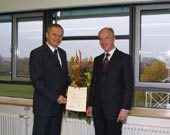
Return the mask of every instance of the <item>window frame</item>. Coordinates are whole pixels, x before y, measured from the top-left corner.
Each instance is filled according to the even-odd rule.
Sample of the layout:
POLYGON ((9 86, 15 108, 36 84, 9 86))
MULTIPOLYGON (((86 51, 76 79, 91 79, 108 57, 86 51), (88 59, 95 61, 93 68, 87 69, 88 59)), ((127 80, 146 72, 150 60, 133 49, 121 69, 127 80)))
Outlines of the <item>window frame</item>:
MULTIPOLYGON (((129 34, 127 35, 115 35, 116 39, 121 40, 129 40, 129 54, 131 54, 132 53, 131 48, 132 48, 130 42, 131 44, 131 38, 130 34, 131 32, 130 27, 131 19, 131 8, 133 7, 128 4, 124 4, 126 5, 118 5, 102 6, 98 6, 78 8, 58 9, 45 10, 37 11, 13 13, 0 14, 1 15, 3 16, 4 15, 12 16, 11 22, 12 24, 11 35, 12 33, 11 39, 12 37, 11 44, 11 80, 0 80, 0 83, 5 84, 25 84, 23 85, 31 84, 30 79, 31 78, 21 77, 17 77, 16 71, 17 65, 17 43, 17 30, 18 30, 16 18, 24 18, 26 19, 32 17, 41 17, 41 18, 43 22, 43 44, 45 41, 45 34, 44 34, 46 30, 48 25, 52 24, 53 18, 54 18, 53 13, 57 12, 58 11, 70 10, 79 9, 86 9, 105 8, 124 7, 128 7, 129 9, 129 14, 128 12, 129 20, 129 34)), ((98 35, 94 36, 73 36, 63 37, 63 40, 98 40, 98 35)), ((106 16, 103 14, 99 15, 96 16, 98 17, 103 17, 101 16, 105 17, 106 16)), ((87 16, 86 14, 85 18, 88 17, 97 17, 95 16, 91 15, 87 16)), ((70 17, 63 18, 61 19, 70 19, 70 17)), ((78 18, 82 16, 78 16, 74 18, 78 18)), ((109 14, 106 17, 109 16, 113 16, 109 14)))
MULTIPOLYGON (((11 52, 12 38, 12 15, 8 14, 4 14, 6 15, 0 15, 2 18, 1 20, 0 18, 0 23, 11 23, 11 39, 10 52, 11 52)), ((10 55, 11 62, 9 63, 11 63, 10 68, 11 68, 10 71, 12 74, 12 52, 10 55)), ((4 82, 9 81, 9 80, 0 80, 0 82, 3 81, 4 82)), ((10 75, 10 80, 11 80, 12 77, 10 75)))
MULTIPOLYGON (((12 23, 11 34, 12 34, 11 39, 12 37, 11 44, 11 79, 6 81, 7 80, 0 80, 0 84, 7 84, 5 85, 12 84, 27 85, 31 85, 30 78, 21 77, 17 77, 17 73, 16 69, 18 65, 17 64, 17 53, 18 41, 18 37, 17 30, 18 32, 17 22, 18 24, 17 19, 23 18, 26 19, 32 17, 41 17, 41 18, 43 22, 43 32, 42 37, 43 35, 43 42, 41 43, 45 43, 45 34, 44 34, 47 29, 48 25, 52 24, 53 13, 60 10, 66 10, 64 9, 55 9, 50 10, 39 11, 29 12, 24 12, 14 13, 2 14, 4 15, 8 15, 12 16, 11 23, 12 23)), ((115 35, 115 37, 119 40, 128 40, 129 44, 127 45, 129 48, 129 54, 131 51, 131 34, 130 36, 131 31, 130 27, 131 21, 131 8, 133 8, 129 5, 123 5, 129 8, 129 11, 127 16, 129 17, 129 33, 126 35, 115 35)), ((98 35, 94 35, 90 36, 86 35, 88 36, 72 36, 64 37, 63 40, 98 40, 98 35)), ((108 7, 113 7, 113 8, 118 6, 110 6, 108 7)), ((108 6, 102 6, 102 7, 107 8, 108 6)), ((95 6, 91 8, 99 8, 95 6)), ((102 15, 98 17, 106 17, 102 15)), ((122 5, 119 5, 118 8, 119 6, 121 7, 122 5)), ((93 17, 97 17, 95 16, 90 16, 93 17)), ((84 9, 88 9, 90 8, 86 8, 84 9)), ((80 17, 79 15, 78 19, 80 17)), ((108 15, 111 16, 113 15, 108 15)), ((71 18, 66 18, 69 19, 71 18)), ((72 7, 71 9, 73 9, 72 7)), ((69 10, 68 8, 67 10, 69 10)), ((86 17, 88 17, 87 15, 86 17)))
MULTIPOLYGON (((12 48, 11 46, 12 50, 11 48, 12 56, 12 81, 17 81, 30 82, 30 78, 28 77, 18 77, 17 74, 17 61, 19 57, 17 51, 18 53, 18 22, 21 22, 17 20, 23 19, 21 20, 25 21, 30 20, 28 21, 34 20, 32 21, 37 20, 42 20, 43 22, 43 13, 41 12, 34 12, 36 13, 31 13, 15 14, 13 16, 13 20, 12 25, 13 29, 12 40, 12 48)), ((42 44, 43 42, 43 37, 42 38, 42 44)), ((43 34, 41 35, 43 36, 43 34)))
MULTIPOLYGON (((96 17, 94 18, 106 17, 121 16, 125 16, 125 14, 127 14, 128 18, 129 16, 129 33, 124 35, 115 35, 117 41, 118 40, 129 40, 129 46, 128 44, 129 49, 129 53, 130 55, 132 54, 132 50, 130 49, 132 49, 131 38, 131 31, 130 27, 132 26, 131 24, 132 6, 128 5, 124 4, 126 5, 109 6, 104 6, 85 8, 78 8, 58 10, 53 11, 53 21, 51 22, 56 23, 57 23, 58 20, 70 19, 85 18, 91 18, 96 17), (113 13, 106 14, 102 13, 103 14, 97 14, 95 15, 93 14, 81 16, 82 15, 71 15, 71 18, 70 16, 62 17, 61 18, 57 16, 57 12, 64 11, 69 12, 69 10, 74 12, 74 10, 81 11, 82 9, 82 11, 97 9, 95 10, 100 9, 98 10, 103 9, 105 8, 113 8, 113 9, 110 10, 114 10, 114 8, 125 8, 126 9, 127 7, 129 11, 128 13, 122 13, 122 15, 118 15, 120 14, 116 12, 115 14, 113 13)), ((98 35, 86 35, 84 36, 65 36, 63 37, 63 41, 72 40, 98 40, 98 35)), ((108 12, 107 10, 106 12, 108 12)))
POLYGON ((139 81, 140 71, 140 54, 139 54, 141 42, 141 11, 146 11, 155 10, 170 9, 170 4, 155 4, 157 5, 153 4, 155 5, 142 5, 136 6, 136 13, 135 18, 136 22, 135 29, 135 39, 134 43, 135 49, 135 55, 134 53, 135 59, 134 57, 135 66, 134 64, 135 70, 135 88, 138 89, 146 91, 146 90, 149 91, 168 91, 170 87, 170 83, 148 82, 141 82, 139 81))

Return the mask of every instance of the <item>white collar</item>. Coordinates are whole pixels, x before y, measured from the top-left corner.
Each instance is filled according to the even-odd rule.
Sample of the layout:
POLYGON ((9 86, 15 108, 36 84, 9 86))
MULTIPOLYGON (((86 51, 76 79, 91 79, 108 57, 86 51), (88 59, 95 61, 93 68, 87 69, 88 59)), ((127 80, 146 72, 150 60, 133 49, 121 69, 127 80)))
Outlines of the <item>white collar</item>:
POLYGON ((108 52, 105 52, 105 54, 107 53, 111 54, 108 56, 111 57, 115 51, 116 49, 116 47, 113 48, 113 49, 108 52))
POLYGON ((58 46, 57 48, 52 47, 47 41, 46 43, 48 47, 49 47, 52 52, 55 52, 53 51, 58 50, 58 46))

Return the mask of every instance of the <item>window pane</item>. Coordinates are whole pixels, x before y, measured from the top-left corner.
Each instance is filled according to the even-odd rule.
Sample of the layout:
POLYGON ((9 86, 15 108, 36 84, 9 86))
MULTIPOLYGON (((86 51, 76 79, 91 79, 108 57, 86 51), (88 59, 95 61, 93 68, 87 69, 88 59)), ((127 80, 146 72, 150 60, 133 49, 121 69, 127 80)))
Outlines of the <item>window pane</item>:
POLYGON ((63 41, 60 46, 62 48, 67 52, 67 59, 69 60, 71 57, 76 55, 76 50, 78 54, 79 51, 80 50, 82 54, 82 58, 89 58, 91 57, 92 59, 96 56, 102 53, 104 51, 100 48, 99 41, 97 40, 77 40, 73 41, 63 41))
POLYGON ((56 21, 63 26, 65 33, 64 31, 64 36, 83 36, 98 35, 99 30, 104 27, 112 27, 114 29, 115 33, 115 35, 125 35, 129 34, 129 16, 118 16, 116 17, 112 17, 90 18, 71 19, 62 20, 56 21))
POLYGON ((1 43, 0 48, 0 80, 11 80, 11 22, 3 22, 5 23, 0 23, 0 39, 1 43))
POLYGON ((149 91, 136 91, 135 94, 135 104, 133 104, 137 107, 141 107, 154 108, 166 109, 170 109, 170 93, 168 92, 157 92, 151 91, 153 92, 149 91))
POLYGON ((42 26, 42 21, 25 21, 27 22, 22 21, 20 22, 18 22, 18 40, 17 57, 18 55, 17 62, 17 77, 21 77, 25 76, 25 77, 29 75, 29 67, 28 62, 29 64, 29 59, 30 51, 35 48, 41 45, 42 43, 42 33, 43 35, 42 26))
POLYGON ((115 43, 115 45, 118 49, 127 54, 129 54, 129 40, 116 40, 115 43))
POLYGON ((170 46, 168 45, 170 36, 170 13, 167 13, 167 11, 164 15, 162 11, 160 15, 157 11, 154 15, 153 11, 152 14, 147 14, 147 10, 142 12, 141 21, 141 37, 140 56, 140 78, 139 78, 141 82, 156 82, 169 83, 170 81, 170 46))
MULTIPOLYGON (((67 55, 67 59, 70 60, 72 56, 75 56, 76 54, 76 50, 78 54, 79 50, 81 51, 82 57, 83 58, 90 58, 94 59, 97 56, 104 52, 99 43, 99 40, 71 40, 69 41, 63 41, 60 46, 62 48, 66 51, 67 55)), ((129 54, 129 40, 117 40, 115 46, 120 50, 128 54, 129 54)))
POLYGON ((139 91, 135 90, 135 98, 134 102, 135 100, 134 106, 137 107, 145 107, 145 98, 146 96, 145 95, 146 91, 139 91))

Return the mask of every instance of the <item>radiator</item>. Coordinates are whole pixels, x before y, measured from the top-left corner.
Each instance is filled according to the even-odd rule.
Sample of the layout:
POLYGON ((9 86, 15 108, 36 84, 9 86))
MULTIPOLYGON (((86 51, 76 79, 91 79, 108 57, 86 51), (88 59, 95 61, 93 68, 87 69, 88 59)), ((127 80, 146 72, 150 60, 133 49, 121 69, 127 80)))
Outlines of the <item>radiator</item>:
MULTIPOLYGON (((62 127, 62 131, 61 135, 95 135, 93 121, 91 124, 87 124, 86 121, 82 120, 74 119, 64 118, 63 120, 62 127)), ((130 124, 123 124, 122 131, 122 135, 170 135, 170 128, 166 127, 159 127, 159 125, 157 126, 146 125, 130 124)))
POLYGON ((24 116, 24 115, 17 114, 5 113, 0 113, 0 135, 26 135, 26 120, 24 116))
POLYGON ((88 124, 85 120, 73 119, 68 118, 64 118, 62 122, 62 130, 61 135, 95 135, 93 123, 92 121, 91 124, 88 124))
POLYGON ((122 135, 170 135, 170 128, 164 127, 152 126, 148 125, 150 126, 144 125, 128 124, 123 124, 122 131, 122 135))

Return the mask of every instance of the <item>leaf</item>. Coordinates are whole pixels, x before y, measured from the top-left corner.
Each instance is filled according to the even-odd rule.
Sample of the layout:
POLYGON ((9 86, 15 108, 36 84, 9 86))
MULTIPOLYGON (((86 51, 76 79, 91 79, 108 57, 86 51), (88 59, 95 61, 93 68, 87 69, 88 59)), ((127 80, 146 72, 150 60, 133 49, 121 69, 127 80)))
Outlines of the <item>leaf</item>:
POLYGON ((68 111, 67 114, 68 119, 69 118, 73 118, 77 119, 84 120, 89 124, 91 124, 92 118, 91 117, 87 117, 85 112, 80 112, 68 111))

